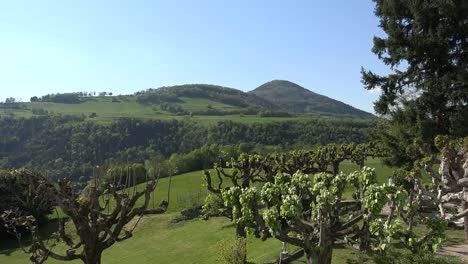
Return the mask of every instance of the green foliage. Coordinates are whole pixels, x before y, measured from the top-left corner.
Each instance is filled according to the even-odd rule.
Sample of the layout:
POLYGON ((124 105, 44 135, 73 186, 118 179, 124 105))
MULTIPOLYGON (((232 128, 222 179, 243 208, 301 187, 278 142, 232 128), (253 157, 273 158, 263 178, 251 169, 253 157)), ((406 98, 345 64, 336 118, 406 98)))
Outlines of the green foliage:
MULTIPOLYGON (((46 188, 46 186, 41 186, 41 182, 30 178, 26 172, 20 169, 19 171, 0 171, 0 214, 9 210, 13 211, 18 215, 31 215, 41 223, 42 223, 47 219, 47 215, 51 213, 55 205, 51 197, 50 188, 46 188)), ((1 222, 1 217, 0 220, 0 231, 5 231, 1 222)))
MULTIPOLYGON (((376 250, 381 251, 391 244, 397 233, 401 229, 400 225, 376 217, 392 195, 400 198, 395 201, 404 202, 404 191, 393 185, 377 185, 372 182, 375 178, 373 169, 364 167, 361 171, 346 175, 342 174, 334 175, 327 173, 320 173, 312 175, 305 174, 299 171, 291 175, 286 173, 277 173, 272 180, 264 184, 259 192, 256 187, 245 188, 231 187, 221 193, 226 206, 232 207, 232 217, 236 224, 245 226, 249 230, 262 233, 263 238, 272 236, 280 240, 303 248, 307 255, 313 258, 317 254, 322 258, 330 255, 319 255, 331 251, 331 246, 335 240, 344 239, 352 242, 351 237, 361 235, 356 231, 366 226, 358 227, 358 221, 362 216, 369 224, 373 242, 370 246, 376 250), (352 210, 344 210, 341 199, 346 185, 352 185, 361 187, 355 189, 355 197, 363 194, 362 203, 356 203, 352 210), (342 223, 341 219, 348 219, 342 223)), ((397 204, 402 207, 402 202, 397 204)), ((322 263, 327 263, 324 258, 322 263)))
POLYGON ((260 117, 291 117, 292 115, 287 112, 277 111, 271 111, 265 110, 267 111, 261 111, 256 114, 260 117))
MULTIPOLYGON (((378 185, 374 169, 363 167, 367 156, 380 156, 381 150, 373 144, 361 145, 341 145, 331 144, 308 151, 292 151, 288 153, 282 153, 263 155, 240 155, 238 159, 233 159, 226 164, 231 169, 228 173, 222 168, 216 167, 218 186, 213 185, 210 173, 205 173, 205 179, 212 197, 221 197, 224 202, 224 209, 217 203, 216 211, 221 215, 228 216, 237 226, 238 235, 243 236, 239 229, 243 229, 263 239, 272 236, 282 241, 303 248, 310 259, 329 259, 334 241, 343 240, 355 245, 359 245, 359 249, 372 249, 378 252, 383 252, 394 243, 398 243, 415 252, 436 251, 445 238, 446 224, 444 220, 422 213, 414 205, 414 198, 409 199, 411 190, 399 183, 407 181, 408 174, 404 170, 394 173, 401 178, 378 185), (362 169, 349 174, 339 173, 339 166, 345 160, 353 161, 362 169), (415 218, 420 225, 426 226, 423 235, 409 226, 416 225, 415 218), (388 203, 387 215, 384 219, 381 214, 388 203), (223 179, 227 179, 231 186, 223 187, 223 179)), ((210 203, 206 208, 213 207, 210 203)))
POLYGON ((120 186, 130 187, 141 183, 146 182, 155 175, 149 175, 147 170, 143 164, 129 164, 127 165, 119 165, 111 166, 107 171, 105 177, 104 175, 104 180, 109 183, 120 186))
POLYGON ((232 264, 245 264, 247 261, 247 257, 246 238, 237 238, 235 239, 224 239, 217 243, 218 248, 219 260, 221 263, 232 264))
POLYGON ((187 115, 189 114, 188 111, 184 110, 182 106, 178 104, 172 103, 161 103, 160 108, 165 111, 178 115, 187 115))
POLYGON ((40 108, 35 108, 31 110, 34 115, 48 115, 48 111, 44 109, 40 108))
MULTIPOLYGON (((332 142, 364 142, 367 138, 367 132, 372 124, 367 122, 314 120, 303 122, 281 122, 249 125, 231 122, 220 122, 207 127, 194 122, 128 119, 123 119, 107 124, 101 124, 94 122, 84 122, 85 117, 51 115, 45 116, 38 116, 31 118, 0 118, 0 133, 2 137, 0 141, 0 163, 6 168, 28 167, 38 171, 47 171, 48 175, 54 176, 62 174, 77 179, 82 176, 90 177, 94 165, 113 164, 143 163, 147 160, 155 160, 168 159, 172 153, 187 154, 180 157, 175 156, 172 161, 179 171, 185 172, 209 168, 223 156, 227 157, 236 156, 237 150, 212 146, 200 150, 205 145, 234 145, 246 142, 242 149, 257 145, 277 145, 289 148, 295 144, 312 145, 324 144, 332 142)), ((271 151, 268 146, 261 151, 271 151)))
POLYGON ((201 84, 191 84, 189 85, 183 85, 167 87, 163 87, 156 89, 150 89, 136 93, 138 97, 143 99, 148 97, 159 98, 159 101, 153 99, 153 102, 177 102, 177 98, 183 97, 196 98, 203 98, 212 100, 218 102, 239 107, 246 107, 250 106, 261 107, 270 107, 269 103, 253 95, 235 89, 213 85, 201 84))
POLYGON ((375 0, 375 14, 380 18, 380 26, 387 36, 382 37, 374 37, 374 45, 372 51, 392 70, 390 74, 383 76, 374 73, 370 71, 362 70, 362 78, 366 89, 380 89, 382 93, 379 99, 375 104, 376 113, 389 117, 390 121, 382 130, 381 139, 384 143, 390 155, 388 160, 389 164, 408 167, 418 158, 407 152, 407 147, 416 142, 428 144, 432 147, 436 135, 466 136, 468 132, 468 92, 467 81, 468 75, 466 70, 468 63, 466 56, 467 50, 466 40, 468 36, 465 23, 468 6, 465 1, 421 1, 375 0))
POLYGON ((218 216, 222 214, 223 212, 224 201, 223 200, 220 196, 210 193, 205 197, 205 198, 204 202, 202 206, 202 213, 206 219, 211 216, 218 216))
POLYGON ((78 93, 59 93, 55 94, 51 94, 45 95, 40 98, 35 100, 35 101, 59 103, 70 104, 77 104, 81 102, 80 97, 78 93))
POLYGON ((429 252, 422 252, 417 254, 409 253, 392 248, 382 255, 376 255, 372 258, 376 264, 429 264, 427 263, 436 264, 462 264, 463 262, 455 257, 451 257, 439 256, 429 252))

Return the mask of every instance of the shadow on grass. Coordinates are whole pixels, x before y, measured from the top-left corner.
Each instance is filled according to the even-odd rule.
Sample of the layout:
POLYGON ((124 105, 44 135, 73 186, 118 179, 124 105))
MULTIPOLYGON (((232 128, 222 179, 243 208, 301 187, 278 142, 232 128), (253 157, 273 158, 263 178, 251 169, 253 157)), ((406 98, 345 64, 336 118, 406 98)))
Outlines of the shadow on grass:
MULTIPOLYGON (((18 240, 13 234, 8 236, 4 237, 0 240, 0 255, 4 255, 8 256, 20 248, 18 240)), ((39 227, 42 239, 49 239, 52 234, 58 230, 58 219, 54 219, 44 224, 39 227)), ((31 244, 31 236, 26 230, 22 235, 21 241, 24 247, 29 247, 31 244)), ((66 219, 63 220, 66 221, 66 219)))
POLYGON ((236 224, 234 223, 230 223, 228 224, 223 225, 222 224, 221 229, 225 229, 234 228, 236 227, 236 224))

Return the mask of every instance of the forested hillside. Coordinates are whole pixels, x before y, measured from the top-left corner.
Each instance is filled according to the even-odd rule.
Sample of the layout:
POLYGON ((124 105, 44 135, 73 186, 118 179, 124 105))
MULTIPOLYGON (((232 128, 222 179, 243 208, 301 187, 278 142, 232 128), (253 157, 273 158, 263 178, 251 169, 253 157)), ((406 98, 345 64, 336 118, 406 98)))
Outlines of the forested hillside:
POLYGON ((292 121, 246 124, 229 121, 222 121, 207 125, 191 121, 161 120, 123 119, 107 124, 85 121, 84 117, 68 116, 42 116, 30 118, 0 118, 0 168, 11 168, 28 167, 54 175, 67 175, 77 180, 81 176, 88 178, 92 173, 92 166, 111 162, 122 163, 142 162, 154 158, 166 158, 175 153, 187 153, 202 146, 212 144, 226 145, 244 143, 255 145, 277 145, 285 149, 301 146, 313 146, 331 143, 359 143, 366 142, 374 123, 370 121, 311 119, 307 121, 292 121))

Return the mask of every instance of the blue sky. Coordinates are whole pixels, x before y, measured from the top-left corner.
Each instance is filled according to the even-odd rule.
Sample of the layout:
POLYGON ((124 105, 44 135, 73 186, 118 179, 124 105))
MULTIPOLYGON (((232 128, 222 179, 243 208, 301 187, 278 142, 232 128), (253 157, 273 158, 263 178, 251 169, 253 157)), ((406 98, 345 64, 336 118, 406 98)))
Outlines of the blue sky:
POLYGON ((3 0, 0 4, 0 100, 9 97, 21 98, 27 102, 31 96, 50 93, 80 91, 108 91, 117 94, 126 94, 152 87, 191 83, 210 83, 236 88, 246 91, 254 89, 263 83, 275 79, 284 79, 292 81, 304 87, 368 111, 372 111, 372 103, 378 96, 365 90, 360 81, 360 66, 386 73, 386 68, 371 52, 373 35, 383 35, 378 26, 378 20, 373 13, 373 4, 371 0, 345 0, 329 1, 307 0, 229 0, 103 1, 76 1, 52 0, 32 1, 3 0))

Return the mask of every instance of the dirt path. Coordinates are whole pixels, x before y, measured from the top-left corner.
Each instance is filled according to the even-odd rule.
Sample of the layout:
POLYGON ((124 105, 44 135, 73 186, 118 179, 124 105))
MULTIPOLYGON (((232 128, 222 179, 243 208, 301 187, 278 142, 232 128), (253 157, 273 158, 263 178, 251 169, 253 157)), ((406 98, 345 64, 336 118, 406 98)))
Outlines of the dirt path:
POLYGON ((461 244, 459 245, 454 245, 443 247, 438 251, 439 254, 449 256, 455 256, 459 257, 463 260, 468 261, 468 244, 461 244))

